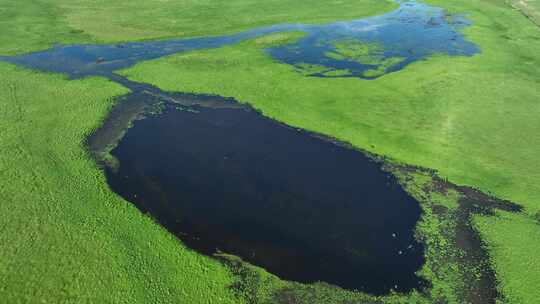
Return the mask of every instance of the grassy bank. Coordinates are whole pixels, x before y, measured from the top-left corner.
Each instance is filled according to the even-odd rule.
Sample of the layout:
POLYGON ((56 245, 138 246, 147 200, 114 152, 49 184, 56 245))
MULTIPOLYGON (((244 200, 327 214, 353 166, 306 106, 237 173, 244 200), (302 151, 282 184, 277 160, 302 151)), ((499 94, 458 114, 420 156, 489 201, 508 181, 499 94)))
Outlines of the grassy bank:
MULTIPOLYGON (((427 2, 467 15, 475 22, 464 31, 468 38, 480 46, 482 53, 473 57, 458 57, 436 56, 409 66, 404 70, 370 81, 355 79, 323 79, 303 76, 290 66, 276 63, 265 54, 260 43, 248 42, 220 49, 180 54, 141 64, 122 73, 134 80, 155 84, 165 90, 216 94, 233 97, 243 102, 249 102, 268 116, 295 126, 331 135, 378 154, 385 155, 402 162, 436 169, 444 177, 456 183, 473 186, 498 197, 518 202, 525 207, 525 213, 517 215, 522 221, 506 222, 509 230, 506 234, 490 228, 489 224, 478 226, 491 247, 492 258, 496 266, 501 287, 509 299, 519 299, 523 302, 539 297, 538 288, 532 290, 521 282, 536 282, 540 266, 532 262, 538 257, 528 254, 521 256, 531 267, 528 273, 519 273, 517 268, 505 267, 517 262, 506 253, 512 250, 523 253, 540 251, 539 242, 513 242, 511 236, 527 229, 539 229, 524 224, 540 210, 540 162, 537 157, 540 146, 540 137, 536 136, 540 130, 538 90, 540 82, 540 33, 536 26, 502 0, 461 1, 446 1, 431 0, 427 2)), ((497 225, 499 217, 485 217, 485 222, 497 225)))
POLYGON ((0 63, 0 161, 0 213, 2 217, 0 224, 0 296, 3 303, 159 303, 177 302, 170 299, 181 299, 187 303, 240 303, 228 286, 234 283, 234 277, 227 268, 217 261, 201 256, 182 246, 176 239, 131 205, 115 195, 108 188, 103 175, 89 157, 83 146, 84 137, 100 124, 113 104, 112 97, 127 92, 124 88, 103 79, 89 79, 82 81, 69 81, 60 76, 37 73, 0 63))
POLYGON ((2 0, 0 12, 0 55, 8 55, 48 48, 55 43, 104 43, 173 37, 187 37, 213 35, 231 33, 260 26, 282 23, 317 23, 358 18, 382 13, 398 6, 393 1, 385 0, 315 0, 300 1, 280 0, 263 1, 245 0, 189 0, 185 1, 167 0, 122 0, 108 1, 86 0, 46 0, 34 1, 2 0))

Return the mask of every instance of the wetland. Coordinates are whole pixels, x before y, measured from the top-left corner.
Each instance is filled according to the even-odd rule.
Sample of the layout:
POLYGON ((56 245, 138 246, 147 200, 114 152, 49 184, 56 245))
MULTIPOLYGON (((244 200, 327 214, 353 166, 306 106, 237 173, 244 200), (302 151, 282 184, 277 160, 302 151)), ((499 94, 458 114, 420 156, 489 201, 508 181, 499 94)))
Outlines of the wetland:
MULTIPOLYGON (((424 242, 414 233, 422 213, 418 201, 405 191, 394 176, 381 168, 382 164, 348 144, 267 118, 258 108, 219 96, 166 92, 148 84, 135 82, 118 75, 120 70, 160 57, 251 42, 264 45, 263 50, 275 63, 288 66, 305 78, 356 78, 360 81, 373 80, 402 70, 411 64, 439 55, 467 57, 479 54, 481 50, 460 33, 470 22, 462 15, 453 15, 439 8, 415 2, 403 2, 397 10, 380 16, 322 25, 288 24, 260 28, 226 36, 119 43, 107 45, 58 45, 49 50, 0 59, 42 71, 66 73, 71 79, 92 76, 103 76, 130 89, 131 93, 120 97, 102 126, 88 140, 88 148, 104 170, 111 189, 153 218, 192 249, 210 256, 223 253, 233 254, 284 279, 305 283, 324 282, 345 288, 380 295, 393 291, 406 292, 430 285, 418 274, 425 261, 424 242)), ((468 229, 468 236, 478 252, 477 265, 489 259, 477 245, 480 241, 475 231, 468 229)), ((494 274, 488 268, 484 298, 495 299, 494 274)), ((460 224, 463 228, 471 223, 467 212, 460 224)))

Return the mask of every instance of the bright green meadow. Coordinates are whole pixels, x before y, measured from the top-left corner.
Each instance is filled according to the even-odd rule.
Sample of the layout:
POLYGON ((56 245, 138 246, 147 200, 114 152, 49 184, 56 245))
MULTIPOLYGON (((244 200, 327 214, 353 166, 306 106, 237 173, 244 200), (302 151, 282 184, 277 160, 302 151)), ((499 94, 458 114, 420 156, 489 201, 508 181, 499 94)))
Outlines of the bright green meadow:
POLYGON ((81 81, 70 81, 59 75, 47 75, 17 68, 0 62, 0 144, 2 148, 0 155, 0 178, 2 182, 0 212, 3 216, 1 223, 0 294, 3 303, 132 303, 168 302, 173 298, 181 298, 190 303, 238 303, 232 292, 226 287, 235 281, 230 271, 219 262, 186 249, 174 237, 109 190, 104 177, 83 147, 83 140, 103 120, 114 103, 112 97, 126 93, 126 89, 107 80, 94 78, 81 81))
POLYGON ((236 32, 256 27, 281 23, 319 23, 340 20, 349 20, 382 13, 398 6, 390 0, 308 0, 298 1, 276 0, 257 1, 251 0, 154 0, 115 0, 111 1, 99 0, 42 0, 38 1, 0 0, 0 55, 15 54, 49 48, 56 43, 110 43, 126 41, 216 35, 236 32))
MULTIPOLYGON (((178 54, 142 63, 119 73, 132 80, 153 84, 164 90, 221 95, 248 103, 266 115, 289 125, 332 136, 397 163, 435 169, 440 177, 516 203, 525 208, 519 213, 497 211, 492 215, 475 215, 472 222, 484 241, 497 276, 500 303, 536 303, 540 297, 540 87, 540 29, 533 21, 540 8, 538 0, 523 0, 530 13, 505 0, 425 0, 451 12, 464 14, 474 22, 463 33, 481 48, 481 53, 471 57, 434 56, 373 80, 308 77, 320 67, 307 65, 304 70, 272 60, 263 49, 299 37, 298 33, 272 35, 221 48, 178 54)), ((430 191, 431 177, 417 172, 406 178, 395 171, 407 190, 420 201, 424 214, 417 228, 417 235, 426 245, 426 263, 419 273, 434 284, 426 293, 392 294, 380 298, 319 283, 309 285, 285 282, 259 268, 244 264, 230 256, 225 263, 190 250, 146 215, 108 189, 104 175, 85 149, 85 138, 99 126, 126 88, 100 77, 72 81, 61 75, 37 72, 0 62, 0 302, 13 303, 386 303, 467 303, 467 277, 478 270, 466 269, 454 244, 459 193, 430 191), (442 206, 449 211, 443 215, 435 213, 442 206)), ((397 7, 394 2, 377 0, 309 0, 305 1, 201 0, 105 1, 95 0, 0 0, 0 55, 10 55, 45 49, 57 43, 101 43, 225 34, 276 23, 317 23, 351 19, 384 13, 397 7)), ((343 44, 333 56, 377 60, 380 46, 343 44)), ((397 63, 398 59, 383 65, 383 69, 397 63)), ((385 72, 374 70, 372 77, 385 72)))

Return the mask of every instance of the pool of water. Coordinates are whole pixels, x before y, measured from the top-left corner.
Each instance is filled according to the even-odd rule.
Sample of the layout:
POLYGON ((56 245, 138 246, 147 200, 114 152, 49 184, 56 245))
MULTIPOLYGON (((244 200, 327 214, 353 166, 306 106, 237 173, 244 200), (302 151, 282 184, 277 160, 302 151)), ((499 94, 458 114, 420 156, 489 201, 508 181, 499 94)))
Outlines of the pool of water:
POLYGON ((384 172, 379 165, 360 152, 326 139, 284 125, 267 118, 248 107, 215 97, 210 106, 180 106, 176 103, 166 103, 161 113, 136 121, 111 154, 119 161, 119 168, 106 168, 107 178, 111 188, 181 238, 188 246, 206 254, 222 252, 234 254, 285 279, 303 282, 322 281, 349 289, 357 289, 380 295, 391 290, 405 291, 422 286, 422 280, 414 274, 423 263, 423 246, 414 239, 414 229, 420 215, 419 204, 405 192, 391 175, 384 172))
POLYGON ((356 77, 370 79, 399 70, 411 63, 435 54, 445 54, 453 56, 469 56, 480 52, 475 45, 464 38, 460 31, 468 23, 466 19, 455 15, 449 15, 439 8, 416 2, 403 2, 397 10, 380 16, 350 21, 319 25, 287 24, 265 27, 225 36, 126 43, 102 45, 58 45, 48 50, 9 57, 0 57, 2 60, 41 70, 65 73, 74 78, 97 75, 107 76, 117 70, 129 67, 137 63, 177 53, 200 49, 216 48, 273 33, 291 31, 302 31, 306 33, 305 37, 297 42, 266 50, 272 57, 281 62, 291 64, 308 76, 331 77, 356 77), (335 49, 340 45, 344 46, 340 52, 335 49))

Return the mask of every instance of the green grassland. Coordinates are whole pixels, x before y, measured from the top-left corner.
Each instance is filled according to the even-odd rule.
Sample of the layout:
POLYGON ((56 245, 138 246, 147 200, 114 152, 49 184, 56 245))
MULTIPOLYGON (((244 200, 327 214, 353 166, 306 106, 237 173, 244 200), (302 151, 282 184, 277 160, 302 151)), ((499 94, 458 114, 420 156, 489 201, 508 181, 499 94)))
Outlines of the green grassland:
MULTIPOLYGON (((471 58, 436 56, 375 80, 345 79, 323 79, 308 77, 291 66, 276 63, 263 52, 264 47, 290 39, 287 35, 272 36, 218 49, 176 55, 146 63, 123 72, 131 79, 155 84, 166 90, 218 94, 251 103, 265 114, 286 123, 333 136, 364 149, 406 163, 437 169, 441 175, 456 183, 470 185, 526 206, 524 214, 497 213, 493 216, 476 216, 474 222, 489 246, 500 289, 509 303, 534 303, 540 296, 540 267, 536 253, 540 251, 540 161, 537 156, 540 146, 540 30, 503 0, 427 0, 454 12, 466 13, 475 23, 465 30, 467 37, 481 47, 482 53, 471 58)), ((0 296, 9 303, 45 302, 184 303, 343 303, 357 301, 396 303, 462 303, 459 292, 465 287, 464 270, 453 259, 459 255, 452 243, 453 218, 430 212, 434 204, 455 210, 456 194, 424 193, 420 186, 430 180, 418 176, 406 188, 421 201, 425 214, 417 230, 427 245, 426 264, 420 272, 435 284, 426 296, 415 293, 377 298, 321 284, 305 285, 282 281, 253 266, 226 267, 218 261, 194 253, 129 204, 109 191, 103 175, 83 147, 84 138, 98 127, 114 104, 113 97, 126 93, 125 88, 100 78, 70 81, 59 75, 43 74, 0 63, 0 201, 4 221, 0 221, 0 296)), ((350 19, 380 13, 396 6, 392 2, 371 0, 251 1, 247 0, 125 1, 42 0, 38 1, 0 0, 0 54, 13 54, 46 48, 55 43, 89 43, 222 34, 269 24, 288 22, 321 22, 350 19)))
POLYGON ((132 0, 128 1, 122 0, 109 1, 101 0, 40 0, 36 1, 0 0, 0 55, 7 55, 47 48, 56 43, 107 43, 138 40, 177 37, 187 37, 213 35, 232 33, 260 26, 282 23, 317 23, 358 18, 376 14, 398 7, 392 0, 308 0, 298 1, 276 0, 257 1, 249 0, 132 0))
MULTIPOLYGON (((365 43, 352 40, 350 41, 336 41, 334 44, 335 50, 326 53, 325 56, 338 60, 349 60, 358 62, 362 64, 375 65, 378 67, 365 71, 363 74, 364 77, 375 77, 383 75, 391 67, 402 62, 406 58, 398 57, 384 58, 384 50, 382 46, 376 43, 365 43)), ((327 72, 325 75, 329 76, 327 72)))
POLYGON ((228 268, 215 260, 200 255, 186 248, 167 232, 109 190, 104 177, 83 147, 83 140, 105 117, 113 104, 112 97, 126 93, 126 89, 105 79, 92 79, 69 81, 58 75, 48 75, 24 70, 0 62, 0 178, 1 182, 0 193, 0 295, 2 303, 163 303, 179 298, 188 303, 240 303, 228 286, 234 283, 234 278, 228 268))
POLYGON ((332 44, 336 50, 328 52, 325 55, 331 58, 339 60, 349 60, 356 61, 363 64, 370 64, 375 65, 380 63, 380 61, 384 59, 383 53, 384 49, 380 44, 376 43, 365 43, 354 40, 344 40, 340 41, 336 41, 332 44))
POLYGON ((540 210, 540 162, 537 156, 540 149, 540 122, 538 118, 540 113, 540 30, 503 0, 455 1, 428 0, 453 12, 465 13, 475 22, 465 30, 466 36, 480 46, 482 53, 472 57, 436 56, 413 64, 401 71, 370 81, 355 79, 323 79, 305 76, 293 67, 275 62, 262 51, 264 45, 247 42, 214 50, 200 51, 176 55, 140 64, 122 73, 133 80, 151 83, 165 90, 216 94, 235 98, 242 102, 248 102, 268 116, 295 126, 331 135, 377 154, 385 155, 397 161, 436 169, 444 177, 458 184, 470 185, 499 197, 517 202, 525 207, 525 211, 517 216, 519 221, 503 221, 508 230, 504 233, 489 228, 501 222, 500 215, 483 218, 484 222, 479 227, 491 250, 492 259, 496 266, 499 283, 507 298, 522 303, 532 303, 540 297, 540 288, 531 283, 537 282, 540 265, 534 262, 538 256, 528 253, 540 251, 540 244, 532 233, 529 241, 516 241, 512 235, 540 228, 531 226, 531 220, 540 210), (521 267, 511 267, 518 262, 529 265, 529 272, 520 272, 521 267), (507 253, 511 251, 525 253, 513 257, 507 253))

